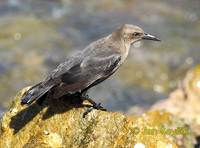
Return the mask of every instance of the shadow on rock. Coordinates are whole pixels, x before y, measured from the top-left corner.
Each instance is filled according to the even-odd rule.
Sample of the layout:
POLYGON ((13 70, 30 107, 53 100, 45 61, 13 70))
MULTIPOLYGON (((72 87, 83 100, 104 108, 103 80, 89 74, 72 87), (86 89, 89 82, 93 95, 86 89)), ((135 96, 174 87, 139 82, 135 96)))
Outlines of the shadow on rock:
POLYGON ((43 114, 42 119, 45 120, 51 117, 56 114, 60 114, 65 112, 73 108, 77 108, 87 107, 89 106, 81 104, 84 102, 79 98, 77 98, 73 96, 65 96, 59 99, 53 99, 50 101, 49 102, 48 107, 45 113, 43 114))
POLYGON ((80 99, 72 96, 65 96, 63 97, 58 99, 46 98, 46 99, 41 105, 39 101, 32 104, 33 105, 28 106, 17 113, 15 116, 11 117, 10 128, 14 129, 14 134, 16 134, 18 132, 35 117, 41 112, 44 112, 41 119, 40 117, 40 119, 45 120, 55 115, 56 114, 60 114, 66 112, 71 109, 74 108, 87 107, 90 105, 85 105, 81 104, 84 102, 80 99), (46 111, 45 109, 46 107, 46 111))
POLYGON ((14 130, 14 134, 15 134, 21 129, 35 117, 45 106, 40 106, 36 103, 35 103, 31 105, 17 113, 16 115, 11 118, 10 127, 11 128, 15 129, 14 130))

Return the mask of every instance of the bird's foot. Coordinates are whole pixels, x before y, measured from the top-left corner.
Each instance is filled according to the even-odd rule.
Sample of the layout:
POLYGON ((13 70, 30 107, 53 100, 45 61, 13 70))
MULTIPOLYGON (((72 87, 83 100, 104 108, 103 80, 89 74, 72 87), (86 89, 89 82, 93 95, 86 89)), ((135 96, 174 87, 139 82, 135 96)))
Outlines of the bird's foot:
POLYGON ((84 113, 83 114, 83 118, 85 118, 88 113, 90 113, 93 109, 105 111, 107 110, 101 106, 101 103, 97 103, 91 99, 87 93, 82 93, 78 92, 73 95, 76 97, 78 97, 84 101, 87 100, 90 104, 91 102, 92 106, 88 107, 84 113))
POLYGON ((93 105, 91 107, 87 108, 85 112, 83 114, 83 118, 85 118, 88 113, 89 113, 94 109, 103 111, 107 111, 103 106, 102 108, 101 103, 95 103, 92 99, 88 98, 84 99, 87 100, 93 105))

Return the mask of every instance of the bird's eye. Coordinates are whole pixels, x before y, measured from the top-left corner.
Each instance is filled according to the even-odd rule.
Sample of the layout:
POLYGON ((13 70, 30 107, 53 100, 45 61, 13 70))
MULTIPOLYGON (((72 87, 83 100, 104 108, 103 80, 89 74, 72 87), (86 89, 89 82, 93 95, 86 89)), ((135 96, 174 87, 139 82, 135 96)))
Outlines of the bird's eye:
POLYGON ((140 35, 140 33, 136 32, 135 31, 132 35, 135 37, 141 36, 140 35))

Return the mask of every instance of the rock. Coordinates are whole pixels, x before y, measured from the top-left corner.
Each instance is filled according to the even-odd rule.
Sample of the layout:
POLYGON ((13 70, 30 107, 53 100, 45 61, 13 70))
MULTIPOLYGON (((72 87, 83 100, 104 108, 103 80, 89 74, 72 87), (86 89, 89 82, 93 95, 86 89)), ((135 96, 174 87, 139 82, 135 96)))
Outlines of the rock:
POLYGON ((183 82, 183 90, 187 98, 187 100, 192 100, 192 99, 196 100, 200 102, 200 65, 197 65, 197 66, 190 70, 187 74, 183 82))
POLYGON ((179 88, 172 93, 170 94, 169 98, 166 99, 156 103, 152 106, 151 110, 163 110, 171 113, 180 118, 184 119, 186 123, 188 123, 195 134, 196 136, 200 136, 200 88, 200 65, 197 65, 197 66, 190 70, 187 74, 182 84, 181 88, 179 88))
POLYGON ((17 94, 10 108, 3 116, 1 122, 0 143, 0 147, 29 147, 27 148, 36 147, 125 147, 132 147, 135 145, 144 145, 147 147, 155 147, 162 148, 167 146, 172 147, 184 146, 185 147, 192 147, 191 139, 193 138, 187 125, 170 113, 158 111, 147 112, 140 116, 126 116, 120 113, 114 112, 109 112, 94 110, 88 114, 85 118, 82 117, 84 112, 85 112, 87 103, 82 104, 74 99, 67 98, 58 100, 52 99, 47 99, 41 106, 36 103, 29 106, 23 106, 19 103, 22 96, 29 88, 25 88, 17 94))

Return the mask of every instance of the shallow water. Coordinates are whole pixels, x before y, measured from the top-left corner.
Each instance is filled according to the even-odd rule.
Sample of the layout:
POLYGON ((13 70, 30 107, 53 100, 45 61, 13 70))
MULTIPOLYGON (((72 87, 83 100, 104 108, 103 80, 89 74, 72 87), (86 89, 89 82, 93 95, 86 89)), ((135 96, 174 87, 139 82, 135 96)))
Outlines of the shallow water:
POLYGON ((35 0, 4 0, 0 2, 0 101, 0 106, 3 110, 7 107, 12 97, 23 87, 35 84, 44 78, 47 72, 56 67, 56 65, 62 61, 72 52, 82 49, 91 42, 110 33, 117 27, 123 24, 128 23, 139 25, 146 31, 155 35, 162 39, 161 43, 145 41, 138 44, 132 47, 128 60, 114 76, 90 91, 91 97, 95 98, 97 102, 102 102, 104 106, 110 110, 116 110, 127 111, 131 106, 136 105, 147 107, 156 101, 165 97, 171 91, 176 88, 188 69, 194 65, 200 62, 200 1, 196 0, 186 1, 188 0, 168 0, 164 1, 158 0, 152 0, 146 1, 142 0, 126 1, 119 0, 117 1, 110 1, 104 0, 99 2, 86 0, 84 2, 80 0, 75 1, 65 0, 47 0, 43 1, 35 0))

